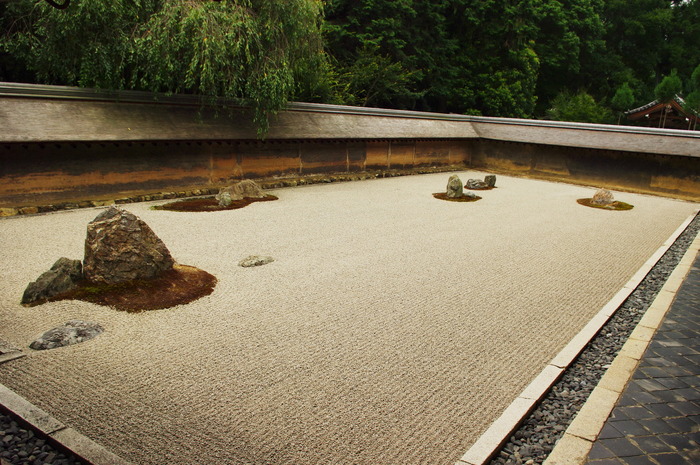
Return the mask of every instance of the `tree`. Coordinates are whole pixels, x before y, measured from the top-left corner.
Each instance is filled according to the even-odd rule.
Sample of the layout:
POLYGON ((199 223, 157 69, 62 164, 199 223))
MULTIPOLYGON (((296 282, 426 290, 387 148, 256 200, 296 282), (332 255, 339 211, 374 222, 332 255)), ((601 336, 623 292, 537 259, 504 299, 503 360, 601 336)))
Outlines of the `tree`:
POLYGON ((194 93, 209 97, 211 103, 217 97, 226 97, 251 106, 261 135, 267 130, 268 116, 283 107, 294 92, 300 90, 303 71, 311 69, 309 62, 320 59, 322 45, 320 34, 322 7, 318 0, 226 0, 219 2, 200 0, 75 0, 67 10, 60 11, 46 5, 25 0, 8 8, 13 17, 12 25, 0 43, 3 49, 24 62, 40 82, 117 89, 137 89, 173 93, 194 93))
POLYGON ((693 126, 695 130, 697 127, 697 118, 700 117, 700 64, 694 69, 689 82, 689 88, 691 91, 687 96, 685 100, 685 109, 689 111, 692 114, 696 116, 693 126))
POLYGON ((620 123, 620 119, 623 112, 630 109, 634 102, 634 96, 632 91, 627 82, 625 82, 616 92, 611 101, 611 107, 619 113, 618 120, 618 124, 620 123))
POLYGON ((675 68, 670 75, 664 77, 660 83, 655 87, 654 92, 655 98, 661 103, 671 102, 682 90, 682 81, 678 76, 675 68))
POLYGON ((608 109, 598 104, 593 97, 584 91, 581 91, 574 95, 564 92, 558 95, 553 101, 552 106, 547 112, 547 115, 551 120, 562 121, 592 123, 607 123, 611 121, 612 115, 608 109))

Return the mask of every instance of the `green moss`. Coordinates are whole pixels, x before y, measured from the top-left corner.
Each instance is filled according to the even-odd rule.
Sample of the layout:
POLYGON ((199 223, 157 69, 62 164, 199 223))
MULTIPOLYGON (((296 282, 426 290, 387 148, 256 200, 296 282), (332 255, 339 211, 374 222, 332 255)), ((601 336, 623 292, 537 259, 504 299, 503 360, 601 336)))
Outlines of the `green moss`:
POLYGON ((576 203, 593 208, 615 211, 623 211, 630 210, 634 208, 634 206, 625 202, 615 201, 610 204, 606 205, 601 205, 593 204, 590 198, 584 199, 578 199, 576 203))

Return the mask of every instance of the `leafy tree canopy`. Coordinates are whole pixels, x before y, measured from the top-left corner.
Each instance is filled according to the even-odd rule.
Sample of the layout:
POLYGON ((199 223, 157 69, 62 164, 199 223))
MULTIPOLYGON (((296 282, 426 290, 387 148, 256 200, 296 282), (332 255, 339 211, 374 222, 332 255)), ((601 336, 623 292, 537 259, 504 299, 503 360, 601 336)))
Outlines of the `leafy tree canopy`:
POLYGON ((5 19, 7 32, 0 43, 2 49, 23 61, 40 82, 117 89, 137 89, 177 93, 194 93, 211 97, 228 97, 253 106, 255 120, 262 133, 267 129, 268 115, 280 110, 296 90, 312 84, 301 79, 301 70, 309 67, 308 62, 322 60, 320 28, 322 17, 322 6, 318 0, 225 0, 218 2, 202 0, 73 0, 67 10, 57 10, 44 3, 23 0, 9 6, 5 19))

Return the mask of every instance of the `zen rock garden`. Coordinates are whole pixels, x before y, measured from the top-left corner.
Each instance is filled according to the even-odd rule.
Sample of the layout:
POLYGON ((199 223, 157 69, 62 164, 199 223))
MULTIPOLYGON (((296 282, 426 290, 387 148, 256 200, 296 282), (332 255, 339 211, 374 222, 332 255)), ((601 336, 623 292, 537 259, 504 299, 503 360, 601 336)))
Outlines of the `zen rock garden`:
POLYGON ((61 258, 46 272, 26 288, 21 303, 26 306, 34 306, 50 301, 70 299, 82 300, 126 311, 138 311, 160 309, 187 303, 210 294, 217 282, 216 278, 205 271, 189 266, 177 264, 168 249, 146 223, 130 212, 111 206, 87 225, 84 261, 61 258))
POLYGON ((577 202, 582 205, 594 208, 618 211, 631 210, 633 206, 624 202, 614 200, 613 194, 608 189, 599 189, 594 194, 592 198, 578 199, 577 202))
POLYGON ((252 180, 244 180, 230 186, 222 188, 216 196, 210 197, 181 200, 154 207, 152 209, 186 212, 195 212, 214 211, 231 210, 245 207, 255 202, 271 201, 279 199, 276 196, 267 194, 252 180))

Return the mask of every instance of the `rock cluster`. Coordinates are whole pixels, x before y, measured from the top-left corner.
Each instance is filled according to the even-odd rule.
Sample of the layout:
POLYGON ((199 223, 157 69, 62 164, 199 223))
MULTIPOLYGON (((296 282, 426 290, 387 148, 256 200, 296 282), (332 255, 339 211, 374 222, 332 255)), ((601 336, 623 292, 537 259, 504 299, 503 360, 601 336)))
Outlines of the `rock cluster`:
POLYGON ((88 224, 83 271, 86 279, 91 282, 111 284, 141 279, 153 278, 173 268, 175 262, 166 246, 155 234, 148 225, 139 218, 127 211, 112 206, 88 224))
POLYGON ((487 175, 483 181, 476 179, 469 179, 465 186, 468 189, 480 190, 489 189, 495 187, 496 179, 496 175, 487 175))
POLYGON ((221 189, 215 198, 219 201, 219 206, 224 207, 230 206, 233 201, 240 200, 247 198, 253 198, 257 199, 266 197, 266 195, 258 185, 253 180, 244 180, 233 185, 221 189))
POLYGON ((44 333, 38 338, 30 344, 30 348, 36 350, 44 350, 62 347, 83 342, 92 339, 104 331, 102 327, 97 323, 79 320, 70 320, 63 326, 54 328, 44 333))
POLYGON ((596 205, 603 206, 613 204, 614 200, 613 194, 608 190, 604 189, 600 189, 596 191, 591 200, 591 204, 596 205))
POLYGON ((446 188, 446 196, 449 198, 458 198, 463 196, 463 188, 462 183, 460 179, 457 175, 451 175, 448 181, 446 188))
POLYGON ((30 305, 34 303, 45 301, 59 294, 70 290, 76 287, 79 281, 83 280, 82 265, 79 260, 72 260, 62 257, 47 271, 42 274, 37 280, 30 283, 25 290, 21 302, 24 305, 30 305))
POLYGON ((26 306, 44 302, 57 295, 75 288, 84 279, 95 284, 113 284, 140 279, 154 278, 173 268, 175 262, 167 248, 146 223, 131 213, 112 206, 88 223, 84 261, 61 258, 47 271, 25 289, 21 303, 26 306))

